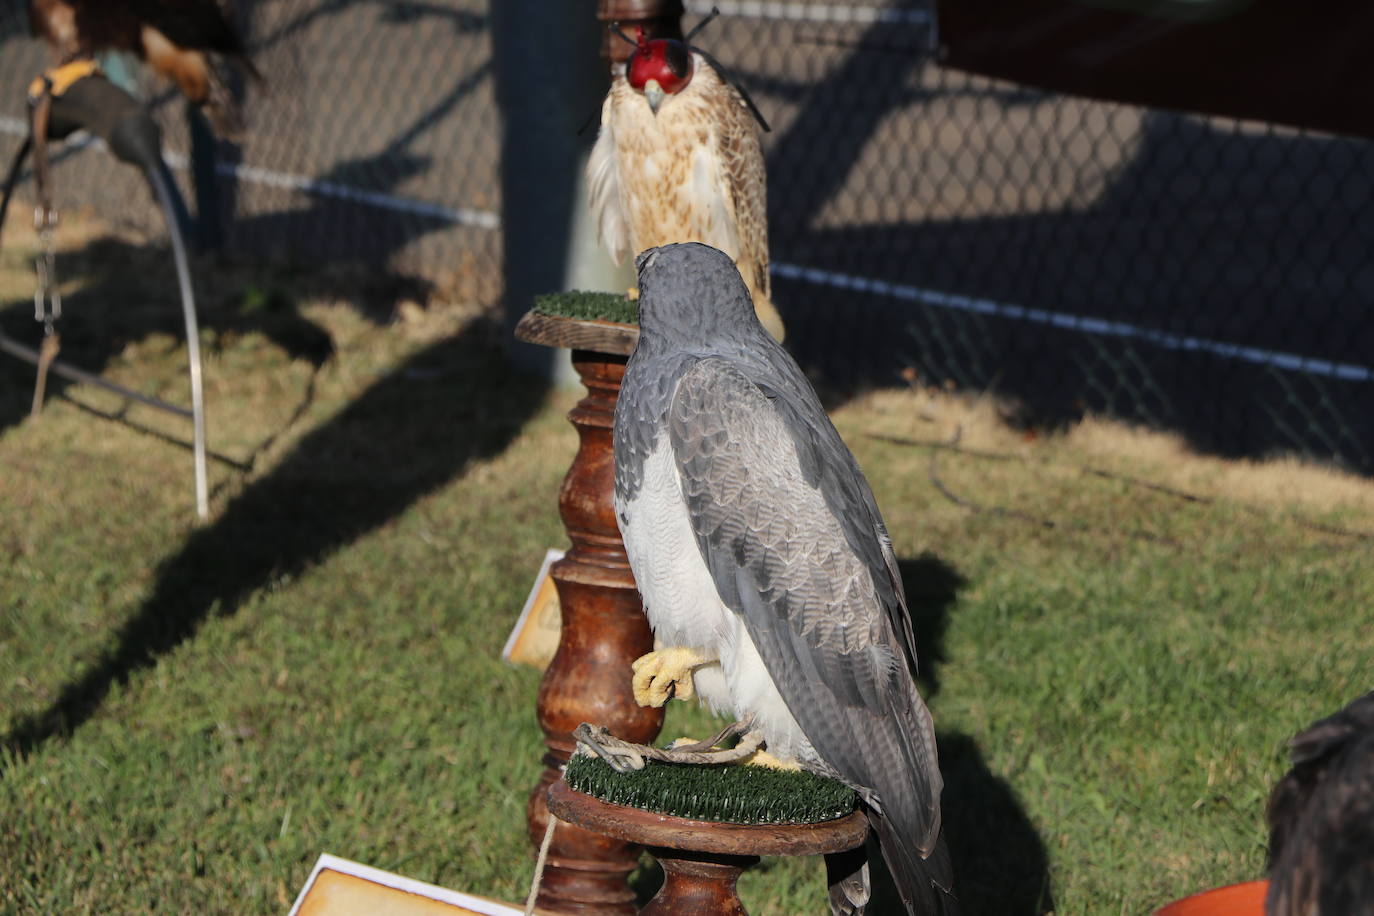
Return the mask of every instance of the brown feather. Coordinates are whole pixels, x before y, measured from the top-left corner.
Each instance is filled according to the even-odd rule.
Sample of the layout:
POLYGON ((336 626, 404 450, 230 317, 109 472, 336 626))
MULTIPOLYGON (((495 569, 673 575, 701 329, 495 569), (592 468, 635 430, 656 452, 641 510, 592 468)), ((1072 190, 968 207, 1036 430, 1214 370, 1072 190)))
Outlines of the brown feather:
POLYGON ((215 59, 230 61, 255 79, 258 73, 244 53, 242 40, 232 26, 224 8, 215 0, 29 0, 30 25, 35 35, 45 39, 60 63, 109 51, 133 52, 145 61, 156 74, 174 83, 190 100, 203 107, 217 131, 226 136, 242 127, 237 103, 220 73, 215 59))
POLYGON ((646 249, 670 243, 696 241, 720 249, 732 258, 744 279, 761 320, 775 337, 782 339, 782 322, 771 302, 766 215, 766 177, 757 124, 741 96, 698 55, 690 82, 679 92, 666 98, 655 115, 644 96, 630 86, 623 74, 615 76, 603 110, 602 131, 589 168, 602 236, 617 261, 646 249))
POLYGON ((162 32, 145 24, 141 30, 141 42, 145 60, 154 71, 177 84, 185 95, 193 102, 202 104, 208 99, 210 79, 206 57, 202 52, 181 48, 171 43, 162 32))

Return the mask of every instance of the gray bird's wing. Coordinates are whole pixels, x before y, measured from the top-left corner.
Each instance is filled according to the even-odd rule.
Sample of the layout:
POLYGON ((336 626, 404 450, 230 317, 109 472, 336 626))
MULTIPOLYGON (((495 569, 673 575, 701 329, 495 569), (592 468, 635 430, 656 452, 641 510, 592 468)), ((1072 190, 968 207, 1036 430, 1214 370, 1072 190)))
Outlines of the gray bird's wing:
POLYGON ((785 385, 756 384, 728 359, 708 356, 687 367, 677 384, 668 413, 669 433, 693 530, 723 602, 741 616, 784 700, 823 761, 877 804, 912 853, 929 855, 940 831, 939 799, 941 783, 930 716, 915 690, 909 667, 913 649, 894 556, 866 481, 818 402, 785 385))

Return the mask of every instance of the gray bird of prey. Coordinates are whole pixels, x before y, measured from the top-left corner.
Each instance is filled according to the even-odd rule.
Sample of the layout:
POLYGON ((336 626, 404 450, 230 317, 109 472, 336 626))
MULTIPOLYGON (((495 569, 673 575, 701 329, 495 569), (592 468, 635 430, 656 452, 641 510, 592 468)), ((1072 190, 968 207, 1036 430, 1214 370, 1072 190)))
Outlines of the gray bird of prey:
MULTIPOLYGON (((932 719, 913 682, 915 644, 893 547, 868 484, 796 362, 760 325, 745 284, 730 257, 706 245, 686 242, 647 250, 638 257, 640 338, 626 369, 614 423, 615 505, 623 540, 659 648, 634 663, 635 696, 646 705, 696 695, 716 711, 744 723, 775 758, 842 781, 857 791, 909 913, 956 913, 948 854, 941 835, 940 778, 932 719)), ((831 905, 835 913, 862 913, 868 890, 867 865, 846 881, 831 883, 831 905)))

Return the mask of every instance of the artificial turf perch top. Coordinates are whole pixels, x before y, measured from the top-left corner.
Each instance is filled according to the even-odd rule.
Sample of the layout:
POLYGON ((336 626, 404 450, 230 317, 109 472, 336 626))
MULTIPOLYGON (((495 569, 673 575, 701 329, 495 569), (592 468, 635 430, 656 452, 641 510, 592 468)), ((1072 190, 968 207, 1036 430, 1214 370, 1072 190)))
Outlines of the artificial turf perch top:
POLYGON ((566 766, 565 779, 570 788, 614 804, 686 818, 736 824, 804 824, 819 823, 846 816, 855 809, 855 792, 840 782, 803 771, 784 771, 762 766, 736 765, 694 765, 648 761, 643 769, 625 774, 618 773, 599 757, 575 754, 566 766))
POLYGON ((586 320, 601 320, 629 324, 638 324, 638 304, 621 293, 586 291, 577 290, 535 296, 534 311, 548 315, 586 320))

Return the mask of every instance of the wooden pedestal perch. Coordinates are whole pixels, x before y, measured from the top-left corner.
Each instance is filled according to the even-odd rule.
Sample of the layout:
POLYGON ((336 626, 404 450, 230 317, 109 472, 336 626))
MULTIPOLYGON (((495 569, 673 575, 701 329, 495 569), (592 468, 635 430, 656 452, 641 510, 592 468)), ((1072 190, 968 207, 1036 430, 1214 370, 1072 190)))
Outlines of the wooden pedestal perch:
POLYGON ((736 892, 736 882, 742 871, 756 863, 761 855, 815 855, 842 852, 863 844, 869 827, 861 811, 837 820, 807 825, 739 825, 687 819, 611 804, 574 790, 560 780, 549 791, 548 808, 562 821, 615 838, 645 845, 664 869, 665 881, 657 896, 640 912, 642 916, 745 916, 746 911, 736 892))
MULTIPOLYGON (((531 839, 537 847, 547 824, 546 794, 576 745, 571 733, 582 721, 604 725, 620 738, 647 744, 657 736, 663 720, 662 710, 639 707, 632 695, 630 663, 653 648, 653 641, 614 517, 612 433, 614 410, 626 362, 639 337, 636 326, 553 317, 531 312, 516 326, 516 337, 527 342, 573 349, 572 362, 589 392, 568 415, 580 436, 580 448, 560 490, 559 509, 572 546, 551 571, 560 599, 562 626, 559 647, 541 683, 537 701, 537 718, 545 734, 544 772, 530 797, 526 816, 531 839)), ((556 913, 635 914, 634 895, 625 880, 638 863, 640 849, 624 840, 572 827, 560 827, 553 840, 537 900, 539 909, 556 913)))

